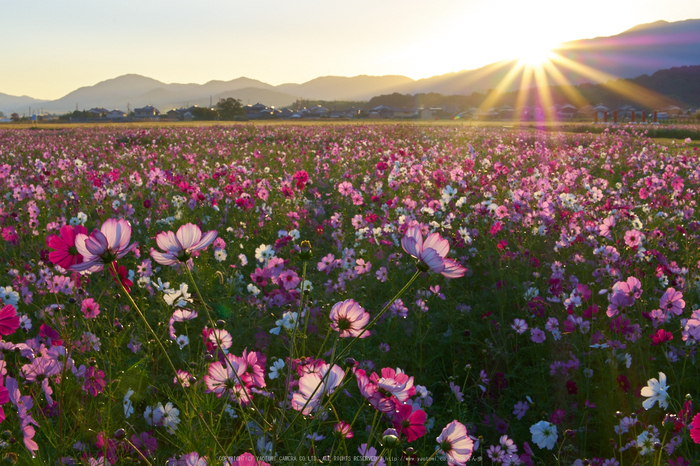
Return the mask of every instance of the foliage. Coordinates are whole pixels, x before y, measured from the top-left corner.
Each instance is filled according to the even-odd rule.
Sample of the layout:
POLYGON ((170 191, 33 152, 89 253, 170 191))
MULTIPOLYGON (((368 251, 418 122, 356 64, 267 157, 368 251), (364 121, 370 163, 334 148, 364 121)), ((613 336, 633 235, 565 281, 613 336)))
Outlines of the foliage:
POLYGON ((230 97, 225 99, 221 99, 216 105, 216 109, 221 120, 234 120, 238 117, 244 116, 244 111, 240 99, 235 99, 230 97))
POLYGON ((267 463, 342 464, 402 464, 447 456, 453 464, 464 464, 463 447, 473 460, 549 464, 695 464, 700 458, 694 439, 700 427, 690 423, 697 407, 697 348, 700 337, 700 219, 697 206, 700 158, 690 139, 659 145, 638 127, 607 127, 601 134, 419 125, 229 126, 187 127, 96 127, 0 132, 0 254, 7 267, 0 280, 4 431, 0 454, 21 464, 204 464, 252 454, 267 463))

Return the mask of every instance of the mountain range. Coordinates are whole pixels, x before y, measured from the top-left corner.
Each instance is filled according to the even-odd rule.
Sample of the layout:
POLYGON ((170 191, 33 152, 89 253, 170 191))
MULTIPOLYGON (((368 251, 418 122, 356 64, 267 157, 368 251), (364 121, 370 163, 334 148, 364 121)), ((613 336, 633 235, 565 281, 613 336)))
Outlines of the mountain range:
MULTIPOLYGON (((490 64, 475 70, 465 70, 417 80, 398 75, 341 77, 337 76, 320 77, 301 84, 290 83, 274 86, 258 80, 242 77, 227 81, 215 80, 202 84, 167 84, 157 80, 135 74, 128 74, 77 89, 56 100, 44 101, 27 96, 13 96, 0 93, 0 110, 7 114, 15 111, 25 115, 30 108, 53 113, 66 113, 74 110, 98 107, 123 109, 153 105, 163 112, 173 108, 193 105, 208 106, 222 98, 233 97, 241 100, 244 105, 258 102, 277 107, 284 107, 299 99, 337 101, 365 101, 377 95, 395 93, 413 94, 434 92, 446 95, 467 95, 492 89, 508 92, 534 83, 532 79, 528 80, 529 69, 518 65, 517 59, 490 64)), ((591 83, 596 84, 619 78, 630 78, 653 73, 660 69, 700 64, 700 18, 675 22, 661 21, 640 25, 614 36, 580 40, 564 43, 552 52, 556 54, 551 64, 559 71, 547 73, 546 85, 591 83)))

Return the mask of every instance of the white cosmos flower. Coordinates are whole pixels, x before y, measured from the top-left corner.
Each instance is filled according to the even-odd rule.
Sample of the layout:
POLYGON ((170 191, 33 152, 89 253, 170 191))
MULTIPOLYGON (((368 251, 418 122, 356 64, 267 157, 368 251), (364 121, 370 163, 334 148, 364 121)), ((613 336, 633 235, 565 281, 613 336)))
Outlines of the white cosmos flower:
POLYGON ((530 431, 532 434, 532 441, 537 444, 539 448, 546 448, 550 450, 554 447, 558 438, 557 430, 555 425, 546 421, 541 421, 530 427, 530 431))
POLYGON ((126 418, 129 418, 131 414, 133 414, 134 410, 132 402, 130 398, 134 393, 134 391, 130 388, 129 388, 123 400, 124 412, 126 418))
POLYGON ((280 372, 285 366, 285 364, 283 360, 279 359, 274 362, 268 375, 268 376, 272 381, 280 376, 280 372))
POLYGON ((669 387, 666 384, 667 377, 663 372, 659 372, 659 379, 653 378, 647 381, 648 385, 642 388, 641 393, 642 396, 649 397, 643 402, 643 406, 647 411, 653 406, 656 401, 658 401, 659 407, 663 409, 667 408, 669 404, 667 391, 669 387))

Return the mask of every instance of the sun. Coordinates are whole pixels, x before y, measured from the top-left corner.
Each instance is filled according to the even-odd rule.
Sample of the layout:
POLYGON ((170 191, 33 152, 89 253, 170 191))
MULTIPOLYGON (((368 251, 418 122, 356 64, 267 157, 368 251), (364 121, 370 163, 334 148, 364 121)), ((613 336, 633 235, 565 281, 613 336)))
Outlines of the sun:
POLYGON ((523 49, 518 55, 519 64, 532 67, 541 66, 550 61, 553 56, 551 49, 545 47, 531 46, 523 49))

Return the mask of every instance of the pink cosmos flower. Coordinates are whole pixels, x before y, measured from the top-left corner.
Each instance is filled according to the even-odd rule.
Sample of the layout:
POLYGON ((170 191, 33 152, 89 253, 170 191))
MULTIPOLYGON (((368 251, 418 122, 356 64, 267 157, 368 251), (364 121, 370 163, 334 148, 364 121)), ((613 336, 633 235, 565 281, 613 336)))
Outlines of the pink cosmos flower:
POLYGON ((100 314, 99 305, 93 298, 88 298, 83 300, 81 304, 81 310, 86 318, 94 318, 100 314))
POLYGON ((398 404, 398 401, 394 396, 387 392, 383 391, 379 391, 377 385, 370 380, 365 371, 361 369, 355 370, 355 375, 357 379, 359 389, 361 393, 375 409, 383 413, 389 413, 395 410, 395 408, 398 404))
POLYGON ((631 248, 635 247, 640 244, 641 238, 641 232, 634 230, 628 230, 625 234, 624 239, 627 246, 631 248))
POLYGON ((608 239, 612 239, 611 234, 612 230, 616 223, 614 216, 609 216, 604 220, 602 225, 599 226, 599 232, 600 236, 606 237, 608 239))
POLYGON ((339 333, 339 338, 352 337, 356 337, 365 338, 370 336, 370 332, 366 331, 362 333, 363 328, 369 323, 370 318, 370 314, 365 311, 358 303, 351 299, 335 304, 330 312, 331 328, 339 333))
POLYGON ((135 247, 136 243, 128 244, 131 237, 131 227, 128 221, 121 219, 117 220, 113 219, 109 219, 102 224, 100 231, 95 229, 88 238, 86 234, 78 233, 75 238, 75 246, 78 252, 83 257, 84 262, 70 266, 70 270, 78 272, 86 271, 93 272, 100 272, 103 268, 104 264, 109 264, 123 257, 135 247))
POLYGON ((73 227, 69 225, 65 225, 60 230, 58 235, 49 235, 46 240, 47 246, 54 250, 49 253, 49 259, 52 263, 68 270, 73 264, 79 264, 83 262, 83 258, 79 253, 75 245, 75 239, 78 234, 83 234, 87 235, 87 230, 84 226, 80 225, 73 227))
POLYGON ((371 269, 371 263, 367 262, 366 262, 362 259, 357 259, 356 262, 357 265, 353 268, 357 273, 359 275, 369 272, 371 269))
POLYGON ((451 466, 465 466, 467 461, 471 458, 474 445, 472 440, 467 434, 467 430, 465 426, 456 420, 446 426, 442 431, 440 435, 436 440, 439 445, 441 450, 446 454, 447 460, 447 464, 451 466))
POLYGON ((681 315, 684 307, 685 307, 685 303, 682 292, 677 291, 673 288, 668 288, 660 300, 660 308, 668 313, 672 313, 676 315, 681 315))
POLYGON ((353 438, 354 436, 351 425, 343 421, 339 421, 334 427, 334 431, 343 438, 346 439, 353 438))
POLYGON ((291 290, 295 289, 301 280, 297 273, 290 270, 286 270, 279 274, 279 281, 283 287, 287 290, 291 290))
POLYGON ((375 372, 370 376, 370 380, 376 384, 379 391, 393 395, 399 402, 404 402, 415 393, 414 380, 413 376, 409 376, 406 374, 390 368, 381 368, 381 379, 375 372))
POLYGON ((248 352, 246 347, 243 352, 241 358, 246 361, 246 370, 242 377, 242 380, 248 388, 256 387, 259 388, 263 388, 267 385, 264 379, 265 373, 266 355, 257 351, 248 352))
POLYGON ((249 396, 242 392, 247 392, 244 387, 241 387, 238 382, 245 373, 247 364, 245 360, 229 353, 226 356, 227 361, 223 362, 217 361, 211 364, 208 370, 208 374, 204 376, 204 381, 207 388, 207 392, 211 392, 215 393, 217 397, 221 397, 227 391, 232 398, 237 398, 246 403, 249 396))
POLYGON ((436 273, 440 273, 447 278, 458 278, 464 276, 466 269, 457 263, 454 259, 446 258, 450 248, 447 240, 443 238, 437 233, 432 233, 424 241, 420 227, 410 227, 401 241, 403 249, 410 255, 420 261, 418 265, 419 270, 424 271, 430 270, 436 273))
MULTIPOLYGON (((2 380, 0 380, 0 405, 2 405, 8 403, 10 400, 9 393, 8 389, 4 386, 2 384, 2 380)), ((0 406, 0 423, 6 418, 3 408, 0 406)))
POLYGON ((20 320, 15 308, 10 304, 6 304, 0 311, 0 335, 8 335, 12 334, 19 328, 20 320))
POLYGON ((394 426, 400 434, 406 436, 408 442, 412 442, 426 434, 426 430, 425 423, 427 419, 426 413, 422 410, 419 409, 414 411, 412 405, 405 404, 407 405, 400 405, 395 412, 392 421, 394 426))
POLYGON ((214 230, 208 232, 202 236, 201 228, 191 223, 188 223, 179 227, 177 234, 170 231, 159 233, 156 237, 157 246, 166 252, 157 251, 152 248, 150 253, 154 260, 160 264, 165 265, 174 265, 180 262, 186 262, 191 256, 193 252, 204 249, 216 239, 218 232, 214 230))
POLYGON ((692 439, 696 444, 700 444, 700 413, 696 414, 691 423, 690 435, 692 439))
POLYGON ((332 394, 336 388, 340 385, 344 377, 344 372, 339 366, 335 365, 331 368, 329 364, 323 364, 320 368, 318 372, 308 373, 301 377, 299 381, 299 392, 293 394, 292 401, 292 406, 294 410, 301 411, 303 415, 308 415, 313 411, 320 407, 323 395, 332 394), (324 380, 327 373, 328 375, 324 380))

